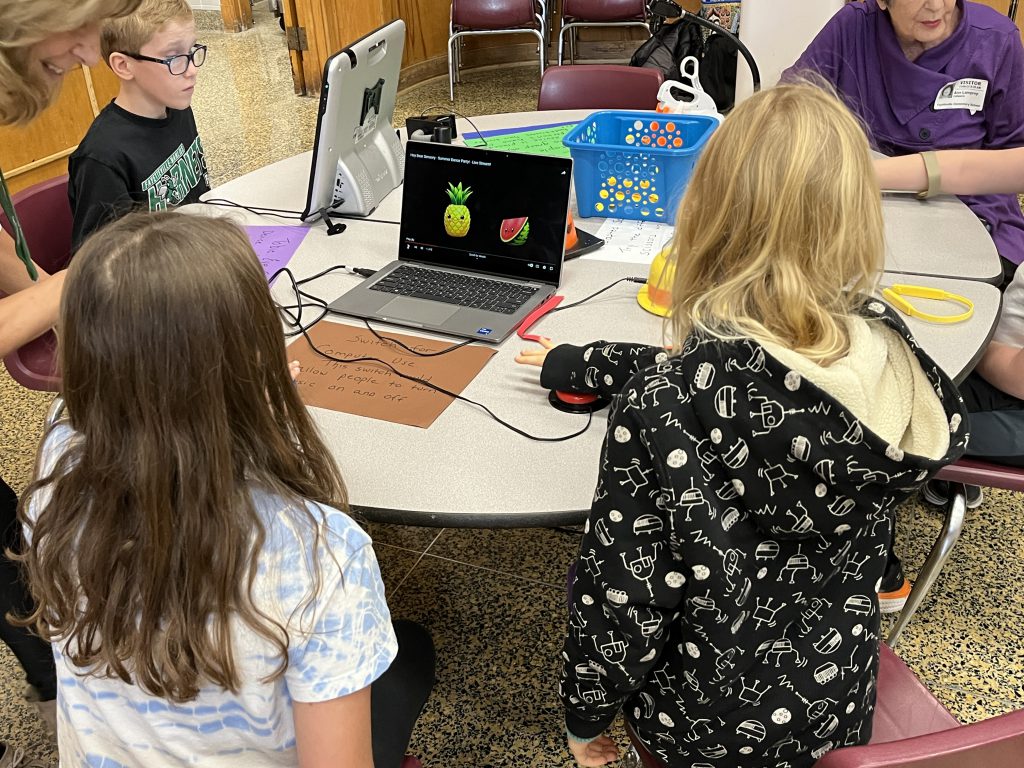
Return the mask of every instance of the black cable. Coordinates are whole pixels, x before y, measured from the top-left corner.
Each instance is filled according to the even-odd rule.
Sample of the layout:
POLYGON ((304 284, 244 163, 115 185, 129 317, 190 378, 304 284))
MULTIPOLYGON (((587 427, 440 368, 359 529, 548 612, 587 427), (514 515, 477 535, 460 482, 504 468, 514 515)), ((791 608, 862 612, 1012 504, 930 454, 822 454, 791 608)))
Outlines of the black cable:
MULTIPOLYGON (((304 221, 301 211, 274 208, 262 206, 248 206, 229 200, 221 198, 213 198, 201 201, 202 203, 221 207, 230 207, 242 209, 257 215, 266 215, 286 219, 304 221)), ((381 219, 329 211, 330 217, 395 225, 400 225, 400 221, 381 219)))
POLYGON ((572 303, 558 306, 551 310, 552 313, 557 312, 576 307, 584 303, 593 299, 617 285, 623 282, 628 282, 640 284, 646 284, 648 279, 639 277, 624 277, 604 287, 592 294, 584 298, 572 303))
MULTIPOLYGON (((364 318, 363 321, 367 328, 378 340, 396 345, 409 353, 419 357, 435 357, 440 356, 474 343, 474 339, 467 339, 441 350, 433 352, 420 352, 410 347, 399 340, 394 338, 383 336, 376 330, 371 325, 369 320, 364 318)), ((331 310, 327 310, 332 314, 340 314, 331 310)))
MULTIPOLYGON (((298 305, 278 305, 279 310, 290 319, 285 323, 296 330, 285 334, 286 338, 301 334, 314 353, 331 361, 346 364, 369 362, 381 365, 400 378, 416 383, 463 402, 481 409, 499 424, 519 435, 535 441, 544 442, 558 442, 571 440, 585 433, 592 426, 593 414, 589 412, 586 425, 574 433, 557 437, 545 437, 532 435, 499 417, 485 405, 453 392, 429 381, 403 373, 387 362, 375 357, 364 357, 344 359, 335 357, 319 349, 307 332, 331 311, 324 300, 300 290, 299 283, 289 268, 285 267, 275 272, 271 281, 283 273, 287 276, 299 300, 298 305), (301 298, 309 299, 319 309, 324 310, 313 322, 303 327, 301 320, 303 306, 301 298), (297 315, 290 310, 299 310, 297 315)), ((470 339, 436 353, 419 353, 412 350, 398 340, 382 337, 367 323, 369 330, 380 339, 394 343, 407 349, 414 354, 426 357, 435 356, 446 353, 470 343, 470 339)), ((337 265, 311 277, 303 279, 302 283, 321 277, 334 269, 347 268, 343 265, 337 265)))
POLYGON ((242 209, 258 215, 265 215, 274 216, 280 218, 297 220, 302 221, 301 212, 283 209, 279 209, 260 206, 248 206, 229 200, 221 198, 214 198, 201 201, 201 203, 222 207, 230 207, 242 209))
POLYGON ((430 388, 440 393, 473 406, 480 408, 499 424, 519 435, 538 442, 559 442, 571 440, 587 432, 593 422, 593 413, 588 413, 587 424, 579 430, 568 435, 553 437, 546 437, 533 435, 515 426, 496 415, 490 408, 483 404, 451 391, 427 380, 403 373, 390 364, 378 358, 367 356, 352 358, 339 358, 322 351, 316 346, 305 328, 300 328, 300 332, 306 340, 311 349, 318 355, 332 361, 347 364, 364 363, 368 362, 379 364, 398 377, 430 388))

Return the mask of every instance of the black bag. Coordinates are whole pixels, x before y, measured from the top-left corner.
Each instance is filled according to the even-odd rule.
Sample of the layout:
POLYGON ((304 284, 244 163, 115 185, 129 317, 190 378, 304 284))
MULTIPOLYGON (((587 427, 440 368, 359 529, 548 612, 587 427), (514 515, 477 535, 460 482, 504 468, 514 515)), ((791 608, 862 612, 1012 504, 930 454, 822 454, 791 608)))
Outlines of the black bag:
POLYGON ((714 100, 719 112, 723 113, 734 106, 735 99, 738 50, 732 40, 717 32, 713 32, 705 42, 704 54, 700 64, 699 74, 702 87, 714 100))
MULTIPOLYGON (((717 32, 712 32, 705 41, 700 24, 685 19, 672 24, 663 24, 652 37, 637 49, 630 60, 630 66, 654 68, 660 70, 666 80, 682 80, 680 64, 685 57, 694 56, 700 64, 699 74, 701 86, 714 100, 720 113, 734 106, 737 57, 737 48, 729 38, 717 32)), ((687 96, 676 91, 672 94, 683 101, 687 100, 687 96)))
POLYGON ((672 24, 664 24, 644 43, 635 51, 630 61, 630 66, 653 68, 660 70, 666 80, 681 80, 680 62, 688 56, 694 56, 699 60, 703 59, 704 43, 700 25, 686 21, 672 24))

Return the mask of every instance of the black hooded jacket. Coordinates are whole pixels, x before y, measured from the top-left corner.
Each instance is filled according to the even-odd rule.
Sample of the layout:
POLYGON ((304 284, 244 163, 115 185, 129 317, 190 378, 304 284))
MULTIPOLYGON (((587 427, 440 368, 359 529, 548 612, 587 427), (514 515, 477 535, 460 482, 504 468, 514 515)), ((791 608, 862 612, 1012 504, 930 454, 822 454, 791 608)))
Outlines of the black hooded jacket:
POLYGON ((950 432, 948 452, 939 461, 914 455, 879 438, 833 397, 773 357, 754 340, 725 341, 692 335, 678 357, 649 346, 597 343, 584 347, 561 346, 549 353, 542 372, 543 386, 616 396, 601 459, 600 478, 577 562, 560 687, 569 732, 584 739, 604 732, 620 709, 650 750, 672 767, 806 767, 831 748, 867 742, 870 736, 879 643, 878 588, 885 568, 895 507, 937 470, 962 455, 967 439, 964 406, 953 384, 920 349, 893 312, 875 300, 863 310, 870 322, 883 322, 903 336, 937 394, 950 432))

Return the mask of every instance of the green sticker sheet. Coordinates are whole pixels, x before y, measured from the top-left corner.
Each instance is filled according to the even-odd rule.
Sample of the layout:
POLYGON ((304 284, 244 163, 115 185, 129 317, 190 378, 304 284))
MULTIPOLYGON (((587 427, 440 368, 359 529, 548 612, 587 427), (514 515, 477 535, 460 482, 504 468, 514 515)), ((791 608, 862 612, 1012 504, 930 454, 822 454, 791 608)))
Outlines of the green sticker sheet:
POLYGON ((533 126, 468 133, 463 136, 464 142, 468 146, 531 154, 570 158, 570 150, 562 144, 563 137, 576 126, 576 123, 561 123, 551 125, 533 126))

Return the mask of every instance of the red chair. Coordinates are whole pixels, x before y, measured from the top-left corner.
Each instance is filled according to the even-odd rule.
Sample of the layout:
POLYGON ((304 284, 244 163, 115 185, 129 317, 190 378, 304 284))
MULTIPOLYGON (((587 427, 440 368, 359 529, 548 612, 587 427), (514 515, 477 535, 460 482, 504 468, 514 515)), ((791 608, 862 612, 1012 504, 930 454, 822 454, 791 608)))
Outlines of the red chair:
MULTIPOLYGON (((66 267, 71 257, 72 215, 68 198, 68 175, 38 183, 11 196, 33 260, 46 271, 52 273, 66 267)), ((11 377, 27 388, 44 391, 60 391, 61 379, 57 366, 56 337, 51 330, 4 358, 4 363, 11 377)), ((12 233, 11 222, 0 212, 0 223, 7 232, 12 233)))
POLYGON ((559 66, 549 67, 542 76, 537 110, 580 109, 615 109, 654 110, 658 103, 657 93, 663 81, 662 73, 656 69, 614 65, 585 65, 581 66, 559 66))
POLYGON ((887 644, 894 647, 904 629, 918 609, 952 551, 962 531, 966 512, 965 484, 1024 492, 1024 469, 990 463, 970 458, 965 458, 953 464, 946 466, 936 475, 936 479, 950 482, 950 495, 941 532, 919 573, 906 603, 886 639, 887 644))
MULTIPOLYGON (((898 656, 885 643, 881 644, 876 703, 871 742, 866 745, 839 748, 824 755, 814 764, 814 768, 1008 768, 1024 765, 1024 709, 963 727, 928 690, 898 656)), ((628 727, 631 742, 645 768, 665 768, 663 763, 647 751, 628 727)))
POLYGON ((541 76, 545 67, 545 27, 546 5, 542 2, 538 4, 533 0, 452 0, 447 54, 449 73, 450 99, 454 102, 454 83, 458 80, 461 67, 460 39, 469 35, 486 35, 516 33, 527 33, 537 37, 541 76))
POLYGON ((562 65, 564 57, 564 44, 566 32, 570 32, 570 64, 575 60, 575 37, 577 28, 587 26, 639 26, 649 30, 646 14, 646 0, 563 0, 561 22, 558 41, 558 65, 562 65))

